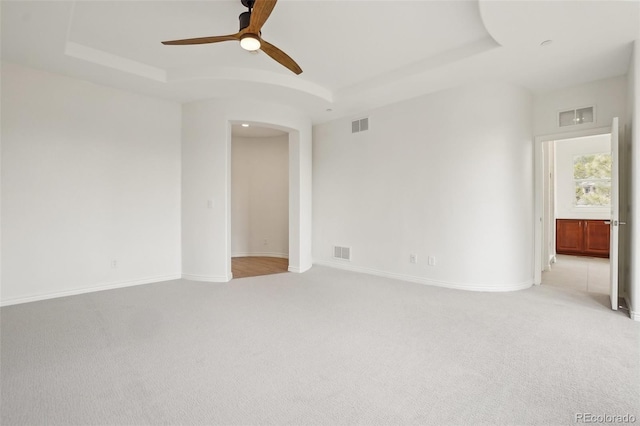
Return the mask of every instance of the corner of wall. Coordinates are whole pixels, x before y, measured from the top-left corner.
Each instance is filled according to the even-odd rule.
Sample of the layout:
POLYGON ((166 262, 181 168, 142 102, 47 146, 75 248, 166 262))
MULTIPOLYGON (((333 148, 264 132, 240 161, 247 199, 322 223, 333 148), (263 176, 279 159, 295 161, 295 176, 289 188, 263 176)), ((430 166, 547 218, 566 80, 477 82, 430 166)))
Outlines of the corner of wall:
POLYGON ((629 229, 628 256, 627 262, 629 267, 626 291, 628 305, 632 319, 639 320, 640 312, 634 310, 640 306, 640 266, 636 260, 640 255, 640 133, 637 127, 640 122, 640 39, 634 40, 627 78, 627 105, 626 146, 630 154, 630 172, 628 178, 628 225, 629 229))

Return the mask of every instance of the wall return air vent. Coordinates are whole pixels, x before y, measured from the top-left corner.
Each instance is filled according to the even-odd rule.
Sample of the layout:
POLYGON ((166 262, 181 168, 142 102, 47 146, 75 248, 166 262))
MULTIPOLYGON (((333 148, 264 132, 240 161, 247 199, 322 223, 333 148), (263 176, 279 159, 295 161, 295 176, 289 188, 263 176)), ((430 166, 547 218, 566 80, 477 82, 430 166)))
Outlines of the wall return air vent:
POLYGON ((352 133, 356 133, 368 130, 369 128, 369 120, 368 118, 365 118, 353 121, 352 122, 352 133))
POLYGON ((333 252, 333 257, 337 259, 346 260, 350 261, 350 249, 351 248, 347 247, 334 246, 333 248, 334 254, 333 252))
POLYGON ((587 107, 578 108, 570 110, 562 111, 558 113, 558 123, 559 127, 564 127, 569 126, 578 125, 595 122, 595 110, 594 106, 589 106, 587 107))

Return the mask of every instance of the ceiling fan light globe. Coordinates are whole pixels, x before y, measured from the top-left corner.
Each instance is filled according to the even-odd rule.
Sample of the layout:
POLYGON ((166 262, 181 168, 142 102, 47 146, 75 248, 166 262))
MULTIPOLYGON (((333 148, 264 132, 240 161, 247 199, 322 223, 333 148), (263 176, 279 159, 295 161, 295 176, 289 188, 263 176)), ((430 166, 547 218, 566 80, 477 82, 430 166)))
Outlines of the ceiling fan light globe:
POLYGON ((259 39, 253 36, 245 36, 247 37, 244 37, 240 40, 240 44, 242 48, 248 51, 255 51, 261 48, 261 44, 259 39))

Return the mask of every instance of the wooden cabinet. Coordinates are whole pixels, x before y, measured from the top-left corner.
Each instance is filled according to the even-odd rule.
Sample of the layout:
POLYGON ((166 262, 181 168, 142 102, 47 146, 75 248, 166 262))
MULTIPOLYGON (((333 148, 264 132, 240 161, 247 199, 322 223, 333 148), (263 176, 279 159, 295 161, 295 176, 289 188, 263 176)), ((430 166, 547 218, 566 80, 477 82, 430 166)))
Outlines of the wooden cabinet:
POLYGON ((556 253, 561 254, 565 254, 600 257, 609 257, 610 226, 603 220, 558 219, 556 219, 556 253))
POLYGON ((584 234, 583 227, 583 220, 560 219, 556 219, 556 253, 561 254, 581 254, 583 251, 584 234))

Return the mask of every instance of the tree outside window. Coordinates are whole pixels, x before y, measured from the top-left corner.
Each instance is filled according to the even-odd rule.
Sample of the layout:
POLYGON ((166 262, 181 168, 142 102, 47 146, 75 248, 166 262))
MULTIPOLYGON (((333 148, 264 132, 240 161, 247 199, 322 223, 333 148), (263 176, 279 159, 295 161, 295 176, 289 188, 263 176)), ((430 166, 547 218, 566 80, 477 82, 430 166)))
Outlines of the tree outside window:
POLYGON ((606 207, 610 206, 611 196, 611 171, 612 161, 610 153, 598 153, 578 156, 574 157, 574 162, 575 206, 580 207, 606 207))

